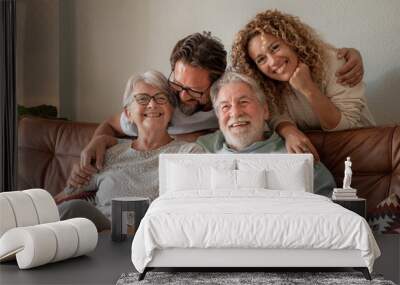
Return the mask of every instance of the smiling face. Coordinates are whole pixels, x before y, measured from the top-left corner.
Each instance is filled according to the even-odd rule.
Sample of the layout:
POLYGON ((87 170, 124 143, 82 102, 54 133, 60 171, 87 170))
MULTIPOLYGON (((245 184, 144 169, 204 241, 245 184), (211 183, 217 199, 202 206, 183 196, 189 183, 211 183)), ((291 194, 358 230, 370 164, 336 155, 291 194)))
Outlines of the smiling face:
POLYGON ((209 77, 209 72, 205 69, 193 66, 184 62, 180 60, 176 62, 175 67, 173 73, 173 77, 172 81, 186 88, 203 93, 199 98, 195 98, 188 93, 186 89, 179 92, 179 107, 183 113, 187 115, 191 115, 196 112, 204 109, 211 106, 210 98, 209 94, 209 90, 211 83, 209 77))
MULTIPOLYGON (((127 117, 129 121, 135 123, 139 130, 144 129, 158 131, 162 130, 166 130, 169 123, 172 117, 173 112, 173 108, 169 101, 164 104, 157 104, 153 97, 147 105, 143 105, 138 103, 135 98, 130 105, 124 110, 127 117)), ((146 94, 152 97, 156 95, 161 97, 163 92, 159 89, 142 81, 136 83, 132 92, 134 96, 138 94, 146 94)), ((163 94, 167 97, 167 94, 163 94)))
POLYGON ((224 135, 226 141, 229 146, 239 151, 255 142, 263 139, 264 128, 265 120, 268 119, 268 109, 267 104, 261 104, 251 87, 243 82, 232 82, 223 86, 218 93, 217 101, 215 103, 220 129, 224 135))
POLYGON ((269 78, 280 81, 288 81, 291 77, 298 65, 299 61, 297 54, 282 40, 270 34, 264 34, 262 35, 257 35, 250 40, 248 46, 248 52, 250 57, 255 63, 260 71, 269 78))

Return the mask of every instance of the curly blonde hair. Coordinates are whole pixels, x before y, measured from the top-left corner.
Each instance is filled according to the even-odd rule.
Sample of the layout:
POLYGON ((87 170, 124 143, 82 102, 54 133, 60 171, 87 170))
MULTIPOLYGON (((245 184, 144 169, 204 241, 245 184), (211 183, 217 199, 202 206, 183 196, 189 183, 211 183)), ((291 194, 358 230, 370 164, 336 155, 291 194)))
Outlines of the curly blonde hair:
POLYGON ((277 111, 281 113, 285 108, 283 100, 283 96, 290 90, 288 82, 283 82, 271 79, 264 75, 258 68, 256 64, 250 57, 248 51, 248 44, 250 40, 256 36, 261 35, 270 34, 282 40, 296 53, 300 60, 310 68, 311 75, 313 79, 322 90, 324 85, 325 71, 324 66, 325 58, 324 51, 329 45, 323 42, 312 28, 300 21, 298 17, 283 13, 277 10, 268 10, 258 14, 236 35, 232 48, 231 55, 232 65, 237 72, 243 73, 255 79, 260 85, 272 107, 277 107, 277 111))

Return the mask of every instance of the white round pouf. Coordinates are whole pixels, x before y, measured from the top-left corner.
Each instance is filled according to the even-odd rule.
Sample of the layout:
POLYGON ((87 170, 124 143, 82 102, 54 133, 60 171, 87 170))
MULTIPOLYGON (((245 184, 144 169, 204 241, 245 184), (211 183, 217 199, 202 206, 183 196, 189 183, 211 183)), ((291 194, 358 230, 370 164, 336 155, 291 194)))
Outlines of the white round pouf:
POLYGON ((26 227, 19 227, 8 230, 0 239, 0 261, 10 260, 16 257, 18 265, 20 269, 26 269, 35 267, 49 263, 55 262, 85 254, 95 249, 98 239, 98 235, 96 227, 90 220, 83 218, 74 219, 26 227))

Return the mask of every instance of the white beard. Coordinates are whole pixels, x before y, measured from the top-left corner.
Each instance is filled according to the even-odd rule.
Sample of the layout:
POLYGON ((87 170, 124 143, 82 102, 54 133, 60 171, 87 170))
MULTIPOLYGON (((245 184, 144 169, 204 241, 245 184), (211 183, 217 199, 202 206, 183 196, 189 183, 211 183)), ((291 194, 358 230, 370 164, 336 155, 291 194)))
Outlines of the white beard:
MULTIPOLYGON (((249 146, 260 139, 260 133, 262 138, 264 130, 264 125, 262 124, 259 126, 250 124, 249 127, 245 128, 241 131, 233 133, 228 129, 221 129, 224 136, 227 144, 231 147, 236 150, 241 150, 249 146)), ((236 119, 232 119, 233 122, 248 121, 246 117, 240 117, 236 119)), ((228 126, 233 123, 228 122, 228 126)))
POLYGON ((247 147, 253 143, 255 142, 255 138, 253 136, 249 136, 249 134, 239 135, 231 135, 230 133, 228 134, 224 134, 225 139, 227 144, 232 148, 239 151, 247 147))

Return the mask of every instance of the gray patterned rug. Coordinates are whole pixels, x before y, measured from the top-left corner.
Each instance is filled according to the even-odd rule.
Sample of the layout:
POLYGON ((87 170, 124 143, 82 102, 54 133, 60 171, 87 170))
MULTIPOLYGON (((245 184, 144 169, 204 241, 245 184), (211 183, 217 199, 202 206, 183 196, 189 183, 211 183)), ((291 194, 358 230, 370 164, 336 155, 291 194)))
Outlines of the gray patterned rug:
POLYGON ((139 284, 137 285, 154 284, 161 285, 165 284, 180 285, 192 284, 235 285, 257 284, 278 285, 313 284, 336 285, 357 284, 396 285, 392 281, 384 280, 382 276, 376 275, 372 275, 373 281, 366 280, 361 272, 148 272, 144 280, 138 282, 138 273, 130 273, 122 274, 116 285, 130 285, 139 284))

